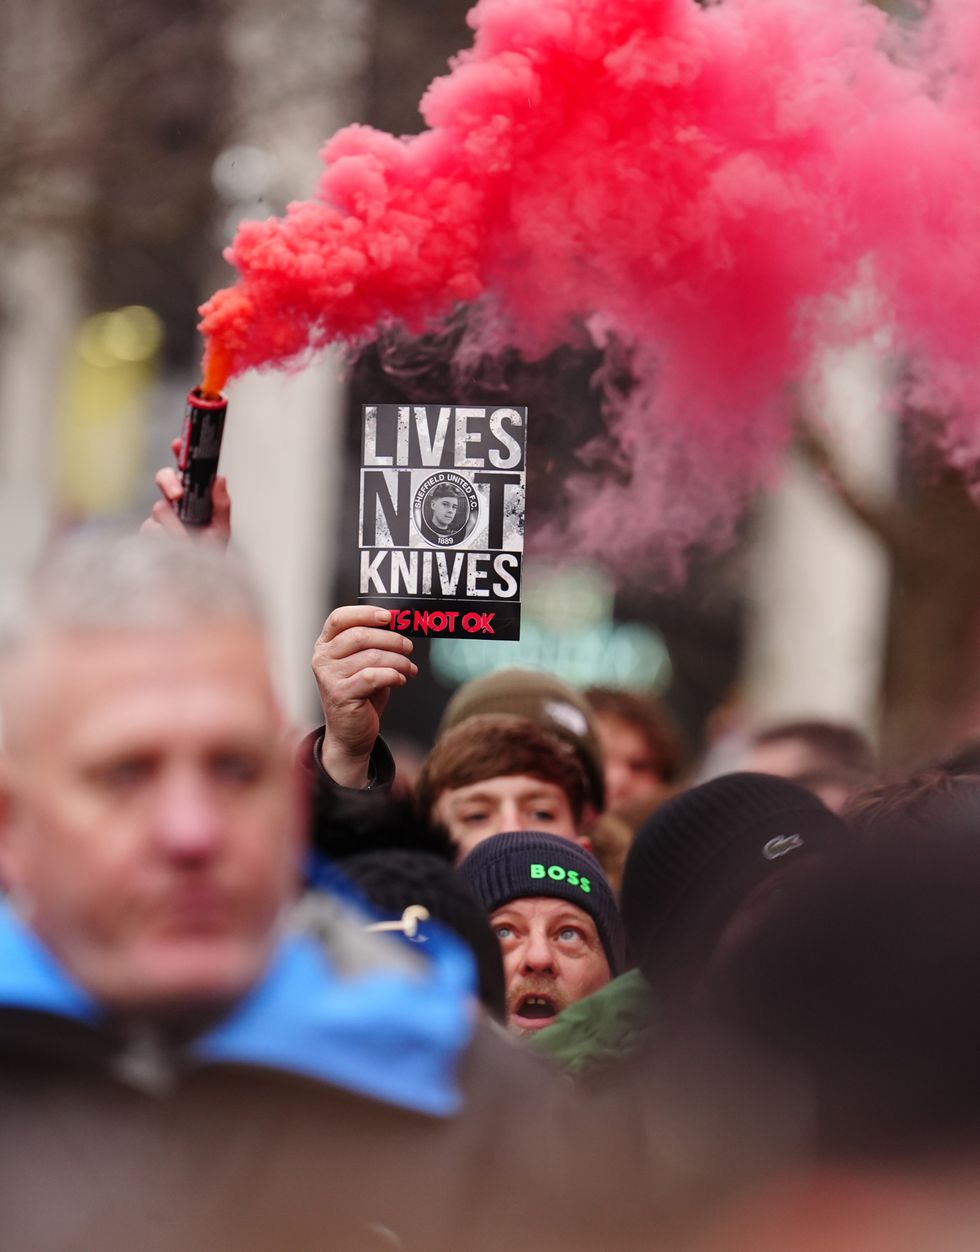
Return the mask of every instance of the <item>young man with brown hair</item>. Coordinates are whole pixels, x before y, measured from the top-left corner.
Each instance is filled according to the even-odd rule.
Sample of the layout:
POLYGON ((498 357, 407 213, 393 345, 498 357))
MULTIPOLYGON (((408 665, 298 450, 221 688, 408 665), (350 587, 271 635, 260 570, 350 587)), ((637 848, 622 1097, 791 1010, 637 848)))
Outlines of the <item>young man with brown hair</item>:
POLYGON ((464 856, 486 838, 504 831, 532 830, 556 834, 588 847, 581 830, 589 792, 585 772, 571 744, 529 718, 497 714, 483 714, 468 718, 442 735, 424 764, 415 791, 420 812, 444 825, 464 856))

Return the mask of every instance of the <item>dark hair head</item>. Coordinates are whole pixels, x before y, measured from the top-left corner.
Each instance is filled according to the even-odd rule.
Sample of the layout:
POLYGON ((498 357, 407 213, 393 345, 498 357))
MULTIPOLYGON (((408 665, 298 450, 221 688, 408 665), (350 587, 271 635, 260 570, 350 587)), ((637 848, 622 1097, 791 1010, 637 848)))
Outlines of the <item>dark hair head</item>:
POLYGON ((411 905, 421 905, 431 917, 451 930, 468 945, 476 960, 481 1000, 493 1016, 501 1021, 506 1019, 504 970, 499 942, 490 925, 486 910, 468 883, 441 857, 432 853, 401 848, 378 848, 346 857, 340 867, 348 879, 353 881, 383 918, 398 920, 411 905))
POLYGON ((441 735, 422 768, 416 786, 416 799, 421 814, 429 818, 443 792, 501 776, 524 775, 556 785, 565 793, 576 822, 581 820, 589 790, 587 777, 579 756, 571 743, 530 718, 500 714, 483 714, 469 717, 441 735))
POLYGON ((456 857, 456 848, 443 828, 432 823, 408 801, 393 799, 386 791, 340 792, 325 788, 314 788, 311 833, 313 847, 334 863, 367 851, 400 848, 432 854, 451 864, 456 857))
POLYGON ((544 671, 518 667, 509 667, 481 675, 463 684, 451 697, 443 713, 438 732, 439 737, 468 719, 481 714, 508 714, 530 719, 572 745, 585 770, 590 790, 588 797, 598 811, 605 807, 604 768, 591 707, 580 692, 553 674, 544 671))
POLYGON ((864 841, 887 841, 912 838, 923 842, 959 832, 974 834, 980 842, 980 774, 950 774, 938 768, 921 771, 901 781, 885 783, 863 789, 851 796, 841 815, 864 841))
POLYGON ((877 766, 874 751, 867 737, 853 726, 819 720, 797 720, 773 724, 764 728, 753 737, 753 746, 763 746, 791 740, 802 743, 813 758, 812 778, 796 778, 802 785, 812 785, 821 781, 835 781, 851 785, 858 785, 870 781, 875 774, 877 766))
POLYGON ((666 782, 674 782, 683 767, 684 759, 680 732, 662 705, 653 698, 624 689, 595 686, 585 690, 584 694, 595 715, 616 718, 634 728, 642 735, 660 778, 666 782))

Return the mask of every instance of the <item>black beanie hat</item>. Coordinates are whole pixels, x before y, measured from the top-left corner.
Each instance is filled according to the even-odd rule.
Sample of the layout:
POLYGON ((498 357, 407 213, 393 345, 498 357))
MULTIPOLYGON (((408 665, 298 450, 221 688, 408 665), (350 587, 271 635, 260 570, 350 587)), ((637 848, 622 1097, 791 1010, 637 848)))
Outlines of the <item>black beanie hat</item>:
POLYGON ((707 959, 739 906, 759 883, 808 854, 837 850, 854 840, 847 828, 813 793, 787 779, 745 772, 722 776, 677 795, 660 806, 641 827, 625 861, 620 902, 630 951, 648 980, 660 989, 673 978, 695 975, 698 963, 707 959))
POLYGON ((573 841, 559 836, 537 832, 511 832, 495 835, 480 842, 458 866, 459 873, 471 886, 489 914, 509 901, 530 897, 559 898, 577 906, 593 918, 613 976, 619 973, 624 964, 624 942, 622 924, 613 892, 596 858, 573 841))
POLYGON ((381 848, 346 857, 340 867, 344 875, 355 884, 381 914, 396 921, 410 905, 421 905, 427 909, 431 917, 451 930, 470 947, 476 961, 479 981, 479 998, 493 1016, 502 1021, 506 1016, 505 981, 500 947, 481 902, 468 883, 438 855, 402 848, 381 848))

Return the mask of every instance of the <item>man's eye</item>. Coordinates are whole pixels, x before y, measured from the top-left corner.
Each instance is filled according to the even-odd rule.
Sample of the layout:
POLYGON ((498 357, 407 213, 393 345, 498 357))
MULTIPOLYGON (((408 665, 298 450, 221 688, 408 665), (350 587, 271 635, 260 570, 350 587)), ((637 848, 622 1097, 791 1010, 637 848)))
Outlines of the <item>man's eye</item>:
POLYGON ((473 824, 482 822, 486 820, 488 816, 486 810, 472 810, 460 814, 459 820, 467 824, 473 824))
POLYGON ((557 815, 553 809, 539 807, 534 810, 532 814, 535 820, 544 821, 553 821, 557 819, 557 815))
POLYGON ((511 926, 502 924, 495 927, 495 934, 499 940, 507 940, 514 937, 514 931, 511 926))
POLYGON ((568 942, 581 941, 584 937, 582 932, 578 929, 572 926, 568 926, 561 929, 558 936, 561 941, 568 942))
POLYGON ((247 753, 231 751, 213 754, 209 763, 211 775, 219 781, 241 784, 252 783, 261 776, 262 764, 258 758, 247 753))
POLYGON ((133 757, 115 761, 93 768, 90 772, 91 779, 107 791, 123 791, 132 790, 148 780, 152 776, 154 765, 150 758, 133 757))

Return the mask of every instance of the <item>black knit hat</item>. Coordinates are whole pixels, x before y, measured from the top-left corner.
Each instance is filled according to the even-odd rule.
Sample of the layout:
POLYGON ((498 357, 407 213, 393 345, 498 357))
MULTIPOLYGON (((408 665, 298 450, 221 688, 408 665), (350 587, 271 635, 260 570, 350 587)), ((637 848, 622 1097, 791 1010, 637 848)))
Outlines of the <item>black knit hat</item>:
POLYGON ((493 836, 479 843, 458 866, 459 873, 471 886, 489 914, 509 901, 530 897, 559 898, 577 906, 593 919, 614 977, 624 965, 624 941, 622 924, 613 892, 597 860, 579 845, 563 837, 537 832, 510 832, 493 836))
POLYGON ((371 850, 345 858, 340 867, 344 875, 353 882, 384 917, 396 920, 412 905, 422 905, 432 917, 450 929, 470 947, 477 964, 480 1000, 499 1021, 505 1018, 505 982, 499 943, 490 925, 484 908, 469 884, 439 856, 427 852, 396 848, 371 850))
POLYGON ((670 979, 695 973, 698 961, 706 960, 740 904, 759 883, 808 854, 845 847, 853 838, 845 825, 810 791, 786 779, 748 772, 726 775, 690 789, 663 803, 641 827, 626 859, 620 901, 630 951, 648 980, 660 989, 670 979))

